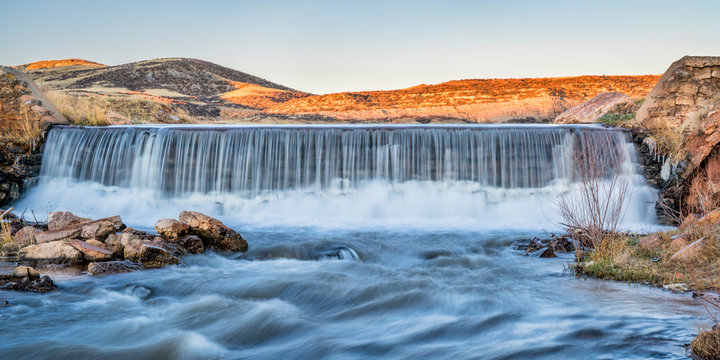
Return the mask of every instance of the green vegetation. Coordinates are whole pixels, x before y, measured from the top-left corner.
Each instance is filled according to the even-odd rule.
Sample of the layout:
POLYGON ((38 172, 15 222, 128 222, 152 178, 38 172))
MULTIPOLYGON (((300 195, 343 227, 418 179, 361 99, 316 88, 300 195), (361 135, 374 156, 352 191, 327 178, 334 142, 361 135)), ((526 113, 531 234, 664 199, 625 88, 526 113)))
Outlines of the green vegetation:
POLYGON ((660 232, 650 236, 654 237, 651 244, 639 240, 635 237, 626 237, 616 245, 612 253, 601 249, 589 253, 575 265, 575 272, 579 275, 586 275, 597 278, 648 284, 658 286, 681 283, 686 284, 689 289, 701 290, 712 289, 720 289, 720 231, 720 226, 697 226, 681 231, 660 232), (703 246, 692 256, 686 259, 672 258, 681 248, 703 238, 703 246))
POLYGON ((599 120, 600 123, 610 126, 615 127, 620 126, 631 123, 635 118, 635 113, 625 114, 605 113, 599 120))

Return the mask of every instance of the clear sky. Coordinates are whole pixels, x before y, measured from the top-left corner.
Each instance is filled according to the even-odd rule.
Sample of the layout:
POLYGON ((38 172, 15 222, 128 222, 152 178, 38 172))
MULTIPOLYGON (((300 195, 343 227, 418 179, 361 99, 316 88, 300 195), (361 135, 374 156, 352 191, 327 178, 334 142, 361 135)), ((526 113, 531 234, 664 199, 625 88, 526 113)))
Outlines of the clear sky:
POLYGON ((682 55, 720 55, 720 1, 611 0, 597 1, 524 1, 520 0, 492 1, 373 1, 268 1, 128 0, 116 1, 0 0, 0 64, 15 65, 39 60, 77 57, 112 65, 160 57, 193 57, 214 62, 301 90, 318 93, 358 90, 392 89, 457 79, 562 76, 589 74, 659 74, 682 55))

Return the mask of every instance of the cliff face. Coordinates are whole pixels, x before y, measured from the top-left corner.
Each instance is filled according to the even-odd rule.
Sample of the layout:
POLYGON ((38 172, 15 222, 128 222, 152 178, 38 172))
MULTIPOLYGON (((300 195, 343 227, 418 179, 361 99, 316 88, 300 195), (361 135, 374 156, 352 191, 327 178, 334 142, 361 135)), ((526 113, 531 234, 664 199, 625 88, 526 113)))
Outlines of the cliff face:
POLYGON ((687 127, 694 125, 709 113, 711 106, 720 102, 720 57, 708 57, 686 56, 671 65, 648 95, 646 100, 639 110, 636 117, 642 124, 648 127, 657 127, 661 126, 676 127, 680 126, 687 127))
POLYGON ((644 150, 656 155, 648 166, 660 169, 662 180, 660 187, 660 194, 662 202, 684 215, 691 214, 704 214, 720 206, 720 57, 691 57, 687 56, 672 64, 650 93, 637 114, 636 119, 648 132, 644 138, 643 144, 644 150), (662 147, 662 143, 669 143, 675 145, 662 147))
POLYGON ((27 181, 39 175, 42 145, 47 131, 52 124, 67 124, 66 120, 52 105, 37 87, 32 80, 23 73, 14 69, 4 67, 0 67, 0 205, 11 203, 18 198, 27 181))

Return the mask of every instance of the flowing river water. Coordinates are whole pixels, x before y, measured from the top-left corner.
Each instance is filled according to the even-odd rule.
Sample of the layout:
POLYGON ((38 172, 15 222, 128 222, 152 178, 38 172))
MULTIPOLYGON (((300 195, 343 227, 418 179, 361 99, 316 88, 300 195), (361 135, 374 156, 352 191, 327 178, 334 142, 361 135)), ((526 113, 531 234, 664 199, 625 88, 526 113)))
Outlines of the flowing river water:
POLYGON ((621 156, 622 177, 633 184, 622 226, 639 231, 656 228, 653 206, 654 194, 638 173, 633 146, 622 131, 589 126, 548 126, 246 127, 153 127, 53 128, 46 144, 41 178, 16 207, 33 209, 40 216, 58 208, 94 218, 119 214, 129 226, 150 230, 157 219, 176 216, 183 209, 202 211, 220 219, 243 234, 250 245, 249 253, 193 255, 185 258, 186 266, 104 276, 77 275, 66 269, 52 273, 60 288, 51 294, 0 293, 10 304, 0 308, 0 359, 187 358, 326 358, 529 359, 588 358, 611 359, 686 358, 685 344, 690 342, 705 313, 692 297, 649 287, 577 278, 567 270, 573 254, 543 260, 513 249, 513 242, 558 231, 555 201, 577 190, 569 155, 590 144, 603 144, 603 158, 621 156))

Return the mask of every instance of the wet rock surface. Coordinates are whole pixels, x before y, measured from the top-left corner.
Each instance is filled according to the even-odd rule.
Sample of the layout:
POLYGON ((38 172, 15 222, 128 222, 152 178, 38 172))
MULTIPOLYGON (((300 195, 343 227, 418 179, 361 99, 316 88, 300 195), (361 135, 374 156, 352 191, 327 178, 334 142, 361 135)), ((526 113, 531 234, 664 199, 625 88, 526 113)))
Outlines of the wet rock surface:
POLYGON ((142 264, 137 263, 127 260, 118 261, 95 262, 91 262, 88 266, 88 272, 94 275, 112 274, 119 273, 123 273, 135 271, 143 270, 144 268, 142 264))
POLYGON ((17 266, 11 275, 4 275, 0 274, 0 290, 4 290, 27 291, 43 293, 52 291, 57 287, 49 276, 41 276, 34 268, 25 266, 17 266))
MULTIPOLYGON (((153 235, 146 232, 126 227, 119 216, 94 220, 78 216, 69 212, 52 212, 47 226, 36 222, 34 226, 8 212, 7 218, 14 220, 14 241, 3 246, 3 255, 16 256, 18 263, 35 266, 72 265, 81 265, 88 264, 88 272, 95 274, 106 274, 156 268, 184 263, 179 256, 204 253, 206 249, 225 251, 247 251, 247 244, 240 234, 226 226, 218 220, 197 212, 183 212, 183 217, 192 223, 192 226, 181 221, 173 219, 163 219, 157 222, 158 235, 153 235), (202 236, 188 234, 195 231, 202 236)), ((20 267, 18 271, 22 271, 26 267, 20 267)))
POLYGON ((189 226, 191 234, 198 236, 203 242, 207 248, 223 251, 245 252, 248 248, 247 243, 240 234, 226 226, 223 223, 216 219, 200 213, 191 211, 182 211, 179 216, 179 220, 189 226))
POLYGON ((550 258, 557 257, 556 253, 566 253, 576 251, 572 241, 566 237, 552 234, 549 238, 544 239, 534 238, 525 240, 521 240, 514 243, 513 246, 514 250, 524 251, 526 255, 544 258, 550 258))

